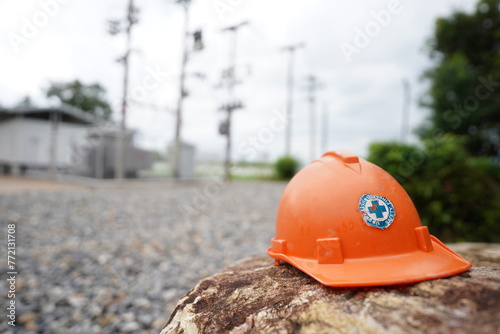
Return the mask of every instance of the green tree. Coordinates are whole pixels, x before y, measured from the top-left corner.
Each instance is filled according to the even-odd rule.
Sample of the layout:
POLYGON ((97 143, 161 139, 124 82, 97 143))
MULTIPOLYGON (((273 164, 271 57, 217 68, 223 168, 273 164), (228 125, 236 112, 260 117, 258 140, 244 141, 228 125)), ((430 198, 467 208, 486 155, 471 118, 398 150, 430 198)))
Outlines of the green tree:
POLYGON ((421 103, 431 109, 431 115, 428 121, 420 130, 422 138, 432 138, 436 132, 453 133, 467 138, 464 144, 470 153, 477 156, 491 156, 500 154, 500 96, 498 92, 500 88, 500 0, 480 0, 473 13, 458 11, 445 18, 440 18, 436 21, 434 33, 428 44, 430 56, 435 62, 435 66, 427 71, 423 76, 430 81, 430 88, 421 103))
POLYGON ((66 83, 58 82, 53 82, 45 91, 46 97, 56 97, 62 103, 79 108, 79 109, 103 120, 107 120, 110 118, 112 111, 111 107, 106 97, 106 90, 100 84, 96 83, 87 85, 82 83, 78 80, 66 83))
POLYGON ((400 182, 412 199, 420 215, 423 224, 429 226, 432 234, 445 241, 469 241, 500 242, 500 213, 498 209, 500 201, 500 167, 488 158, 484 157, 474 157, 465 149, 463 137, 448 134, 423 141, 422 147, 393 143, 373 143, 370 147, 368 160, 383 168, 400 182))
POLYGON ((292 178, 297 172, 299 168, 299 164, 297 160, 290 156, 285 156, 279 159, 278 159, 274 165, 274 169, 277 177, 280 179, 288 180, 292 178))

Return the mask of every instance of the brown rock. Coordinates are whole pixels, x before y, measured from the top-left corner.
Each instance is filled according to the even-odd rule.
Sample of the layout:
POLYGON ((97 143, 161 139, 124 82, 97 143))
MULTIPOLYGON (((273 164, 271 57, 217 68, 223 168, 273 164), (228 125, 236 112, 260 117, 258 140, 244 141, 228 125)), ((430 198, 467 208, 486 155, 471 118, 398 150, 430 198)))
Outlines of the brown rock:
POLYGON ((38 328, 37 324, 33 321, 30 321, 25 324, 25 328, 29 331, 36 331, 38 328))
POLYGON ((410 285, 367 288, 333 288, 324 286, 290 265, 274 266, 271 258, 252 258, 240 261, 222 273, 204 279, 180 301, 160 334, 173 333, 329 333, 500 333, 500 271, 498 267, 500 256, 500 245, 464 244, 453 247, 465 256, 473 254, 469 259, 478 261, 482 266, 474 266, 470 271, 453 277, 422 282, 410 285))
POLYGON ((99 318, 99 322, 101 326, 106 327, 113 323, 117 318, 117 315, 112 313, 106 313, 101 317, 99 318))
POLYGON ((37 314, 30 312, 31 313, 27 313, 20 315, 18 319, 20 323, 24 325, 24 328, 30 331, 36 331, 38 327, 36 323, 37 318, 37 314))
POLYGON ((32 312, 28 313, 27 313, 20 315, 18 319, 21 324, 25 324, 31 322, 36 321, 37 317, 37 314, 32 312))

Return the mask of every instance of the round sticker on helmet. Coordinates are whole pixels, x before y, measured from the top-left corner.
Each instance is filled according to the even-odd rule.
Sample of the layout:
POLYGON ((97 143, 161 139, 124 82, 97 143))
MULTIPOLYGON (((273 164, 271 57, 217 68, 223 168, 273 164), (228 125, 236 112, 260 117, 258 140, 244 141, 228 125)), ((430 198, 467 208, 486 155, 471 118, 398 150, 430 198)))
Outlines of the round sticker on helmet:
POLYGON ((395 209, 393 205, 390 200, 380 195, 366 194, 360 198, 359 203, 359 210, 363 213, 362 216, 363 221, 369 226, 381 229, 386 229, 393 223, 396 213, 395 209))

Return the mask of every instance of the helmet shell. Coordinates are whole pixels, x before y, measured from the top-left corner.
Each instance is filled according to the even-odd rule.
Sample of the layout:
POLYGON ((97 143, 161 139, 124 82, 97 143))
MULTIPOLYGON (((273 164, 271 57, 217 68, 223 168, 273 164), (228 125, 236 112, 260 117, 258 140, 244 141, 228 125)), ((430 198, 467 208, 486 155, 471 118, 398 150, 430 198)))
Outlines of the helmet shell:
POLYGON ((276 234, 267 253, 278 261, 283 260, 297 267, 322 283, 331 286, 365 286, 409 283, 457 274, 469 269, 472 265, 449 249, 429 233, 427 227, 422 226, 418 213, 407 193, 396 180, 381 168, 347 151, 332 151, 325 154, 297 173, 285 189, 279 205, 276 223, 276 234))

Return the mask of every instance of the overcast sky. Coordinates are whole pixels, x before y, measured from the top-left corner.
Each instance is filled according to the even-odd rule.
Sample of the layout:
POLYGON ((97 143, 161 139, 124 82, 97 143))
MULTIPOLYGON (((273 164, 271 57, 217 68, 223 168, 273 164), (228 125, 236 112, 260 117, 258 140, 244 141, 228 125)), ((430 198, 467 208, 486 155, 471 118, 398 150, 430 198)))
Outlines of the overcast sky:
MULTIPOLYGON (((240 29, 237 36, 237 70, 241 84, 236 87, 235 95, 244 102, 245 108, 234 112, 233 123, 234 144, 233 155, 236 159, 274 159, 284 153, 285 133, 276 115, 284 112, 286 97, 287 54, 279 48, 290 43, 305 42, 307 47, 296 52, 292 153, 306 163, 311 155, 309 142, 310 136, 309 107, 305 88, 307 75, 314 74, 324 86, 316 92, 317 132, 315 157, 320 154, 322 113, 328 111, 328 149, 344 148, 364 156, 370 142, 400 139, 403 99, 402 79, 410 80, 412 93, 410 125, 413 129, 425 118, 427 111, 418 107, 418 100, 427 85, 418 78, 431 63, 424 48, 426 40, 431 36, 435 19, 449 14, 456 9, 471 10, 475 2, 465 0, 379 1, 194 0, 191 10, 190 28, 203 30, 205 49, 191 56, 188 65, 188 73, 203 72, 207 78, 202 81, 192 75, 185 83, 190 94, 185 100, 182 139, 195 145, 199 154, 223 156, 225 139, 218 134, 218 122, 225 115, 217 110, 227 97, 226 90, 214 88, 220 81, 222 70, 228 66, 230 34, 221 32, 223 27, 245 21, 250 23, 240 29)), ((67 81, 78 79, 86 83, 100 82, 107 90, 109 99, 115 108, 113 118, 119 120, 118 102, 121 98, 122 66, 114 60, 124 54, 125 36, 110 36, 106 31, 106 20, 124 18, 127 0, 50 0, 30 1, 0 0, 0 56, 0 104, 11 107, 28 94, 38 105, 48 105, 41 91, 52 81, 67 81)), ((130 89, 142 103, 130 106, 126 124, 139 131, 137 142, 144 147, 163 150, 174 137, 175 119, 173 114, 178 96, 178 81, 181 59, 183 11, 173 0, 136 0, 140 21, 133 31, 134 52, 131 59, 130 89), (159 86, 149 77, 155 71, 159 86)))

